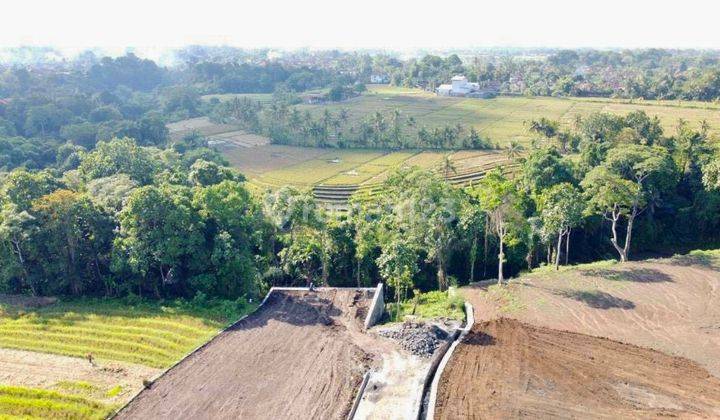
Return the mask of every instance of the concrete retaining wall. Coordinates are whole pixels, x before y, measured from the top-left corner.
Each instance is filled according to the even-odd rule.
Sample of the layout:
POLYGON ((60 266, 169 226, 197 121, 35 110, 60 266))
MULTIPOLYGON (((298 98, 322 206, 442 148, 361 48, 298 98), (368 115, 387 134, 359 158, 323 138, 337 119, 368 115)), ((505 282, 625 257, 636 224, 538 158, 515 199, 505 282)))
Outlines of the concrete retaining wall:
POLYGON ((432 360, 425 377, 422 392, 420 396, 416 418, 419 420, 425 418, 427 408, 425 405, 425 398, 429 395, 432 383, 440 364, 448 350, 457 339, 462 331, 460 330, 455 330, 442 345, 438 348, 433 356, 432 360))
POLYGON ((347 420, 353 420, 356 413, 364 394, 366 388, 370 378, 371 372, 366 372, 364 376, 361 384, 351 409, 348 415, 347 420))
POLYGON ((470 332, 474 324, 474 314, 472 305, 465 301, 466 319, 466 324, 455 341, 451 345, 443 357, 435 373, 431 386, 428 406, 425 418, 428 420, 433 420, 434 416, 439 382, 445 367, 452 356, 456 347, 461 343, 463 338, 470 332))
POLYGON ((379 322, 382 317, 384 310, 385 305, 384 302, 384 290, 383 283, 379 283, 375 289, 375 293, 370 307, 367 314, 364 325, 366 329, 370 328, 379 322))

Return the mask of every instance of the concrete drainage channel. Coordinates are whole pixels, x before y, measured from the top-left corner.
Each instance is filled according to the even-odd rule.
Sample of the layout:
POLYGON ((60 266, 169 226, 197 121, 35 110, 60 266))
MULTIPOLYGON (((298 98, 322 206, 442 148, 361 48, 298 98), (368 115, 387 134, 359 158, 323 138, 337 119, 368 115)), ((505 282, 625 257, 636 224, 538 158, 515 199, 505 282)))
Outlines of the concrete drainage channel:
POLYGON ((466 323, 465 327, 455 334, 455 338, 450 345, 446 347, 444 353, 439 362, 434 372, 430 373, 428 379, 432 378, 430 388, 426 397, 427 405, 424 404, 422 409, 418 415, 418 419, 434 420, 435 408, 440 378, 456 347, 461 343, 463 338, 470 332, 474 324, 474 314, 472 305, 466 301, 465 305, 466 315, 466 323))
MULTIPOLYGON (((470 331, 474 323, 473 306, 465 302, 466 322, 463 328, 455 330, 436 350, 429 361, 423 360, 413 366, 408 365, 406 369, 426 373, 405 378, 408 382, 405 396, 402 405, 384 406, 382 412, 393 418, 414 420, 419 419, 433 418, 439 380, 445 367, 455 348, 463 337, 470 331)), ((362 419, 373 418, 372 404, 377 403, 378 394, 380 399, 395 398, 397 404, 397 384, 388 384, 388 375, 392 375, 392 371, 398 369, 397 360, 399 354, 386 355, 386 361, 388 365, 379 370, 374 370, 365 374, 352 408, 347 419, 362 419)), ((414 356, 411 361, 417 363, 418 357, 414 356)), ((408 361, 400 361, 401 364, 408 361)))

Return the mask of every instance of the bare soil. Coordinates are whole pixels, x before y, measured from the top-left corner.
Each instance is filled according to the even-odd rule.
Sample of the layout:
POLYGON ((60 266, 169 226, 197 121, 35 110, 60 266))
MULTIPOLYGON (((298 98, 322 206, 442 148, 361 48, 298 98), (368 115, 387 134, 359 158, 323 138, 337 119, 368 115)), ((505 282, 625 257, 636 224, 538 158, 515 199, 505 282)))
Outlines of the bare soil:
POLYGON ((372 292, 336 289, 321 289, 315 292, 299 291, 275 291, 262 308, 222 333, 207 345, 184 360, 161 377, 119 413, 119 418, 244 418, 248 419, 309 418, 317 419, 342 418, 347 416, 363 376, 377 356, 364 349, 371 347, 372 338, 362 332, 362 321, 367 312, 372 292))
POLYGON ((260 145, 252 148, 242 147, 224 148, 224 155, 233 166, 245 174, 256 175, 270 171, 280 169, 306 161, 313 159, 329 152, 325 149, 317 148, 309 148, 279 145, 260 145))
POLYGON ((107 391, 114 387, 119 386, 123 389, 116 395, 109 396, 101 392, 98 398, 106 403, 116 404, 124 402, 142 388, 143 380, 151 379, 160 373, 159 369, 133 364, 121 362, 97 362, 93 365, 84 359, 57 355, 10 349, 0 349, 0 384, 45 389, 55 389, 60 384, 67 382, 86 382, 103 391, 107 391))
POLYGON ((0 294, 0 315, 4 309, 18 310, 33 309, 51 305, 57 302, 57 298, 53 297, 38 297, 18 295, 0 294))
POLYGON ((473 304, 478 322, 503 316, 514 318, 533 325, 597 336, 658 350, 671 355, 685 357, 698 363, 720 379, 720 271, 715 265, 690 258, 675 258, 595 267, 591 266, 554 273, 533 274, 515 279, 502 289, 480 285, 461 289, 468 300, 473 304))
POLYGON ((597 337, 533 326, 507 317, 477 324, 457 348, 441 376, 435 415, 439 419, 496 418, 643 418, 665 416, 688 418, 716 418, 720 416, 720 381, 696 363, 683 358, 669 356, 656 351, 597 337))

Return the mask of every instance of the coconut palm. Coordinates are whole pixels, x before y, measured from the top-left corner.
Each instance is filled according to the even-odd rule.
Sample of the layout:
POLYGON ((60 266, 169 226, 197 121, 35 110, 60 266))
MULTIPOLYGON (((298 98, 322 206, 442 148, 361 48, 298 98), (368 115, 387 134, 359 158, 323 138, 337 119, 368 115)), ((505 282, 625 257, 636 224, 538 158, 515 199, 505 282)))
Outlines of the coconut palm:
POLYGON ((509 160, 513 160, 518 158, 521 154, 524 149, 522 145, 516 141, 512 140, 506 149, 506 155, 509 160))

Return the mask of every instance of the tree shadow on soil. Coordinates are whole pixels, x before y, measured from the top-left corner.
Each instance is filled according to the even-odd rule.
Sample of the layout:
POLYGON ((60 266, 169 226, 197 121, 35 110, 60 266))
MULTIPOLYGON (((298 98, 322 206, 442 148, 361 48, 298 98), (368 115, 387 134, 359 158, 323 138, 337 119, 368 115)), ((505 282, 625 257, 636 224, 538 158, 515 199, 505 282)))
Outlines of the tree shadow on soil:
POLYGON ((463 340, 463 344, 471 345, 488 346, 496 344, 496 339, 492 336, 484 332, 480 331, 471 331, 463 340))
POLYGON ((689 267, 694 266, 699 266, 706 267, 710 269, 720 271, 720 258, 708 254, 701 251, 685 255, 679 255, 672 257, 671 261, 673 265, 689 267))
POLYGON ((625 281, 643 283, 650 283, 673 282, 672 277, 667 274, 655 269, 638 267, 633 268, 611 269, 593 269, 581 270, 581 273, 586 276, 599 277, 606 280, 617 281, 625 281))
POLYGON ((605 310, 613 308, 626 309, 634 309, 635 305, 632 301, 625 299, 619 298, 608 293, 600 291, 591 291, 557 290, 552 293, 560 296, 576 300, 577 301, 582 302, 592 308, 605 310))
MULTIPOLYGON (((248 330, 265 326, 271 320, 277 321, 297 326, 308 326, 319 325, 331 327, 341 325, 334 319, 343 315, 343 311, 334 304, 332 299, 325 298, 319 294, 310 294, 302 297, 276 292, 271 295, 265 303, 263 307, 229 328, 228 331, 235 331, 248 330)), ((348 307, 347 311, 352 310, 348 307)))

